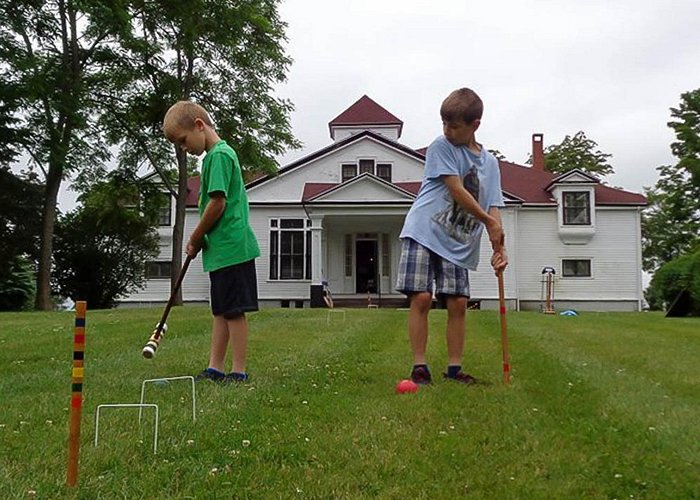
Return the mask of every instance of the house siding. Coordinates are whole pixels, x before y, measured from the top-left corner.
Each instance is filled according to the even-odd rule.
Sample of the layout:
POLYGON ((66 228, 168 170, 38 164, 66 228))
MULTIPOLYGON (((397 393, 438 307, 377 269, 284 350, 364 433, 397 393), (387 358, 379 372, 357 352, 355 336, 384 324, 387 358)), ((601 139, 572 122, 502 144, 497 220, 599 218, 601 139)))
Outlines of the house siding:
POLYGON ((516 265, 518 276, 518 296, 524 308, 534 308, 541 301, 542 269, 548 266, 556 270, 554 290, 554 303, 578 304, 578 308, 587 308, 586 303, 593 308, 600 309, 596 302, 627 302, 630 306, 619 306, 623 309, 638 309, 640 289, 641 264, 637 250, 639 246, 638 238, 639 216, 637 209, 620 209, 596 207, 595 235, 586 245, 564 245, 559 237, 556 209, 521 208, 518 214, 518 242, 519 250, 516 265), (562 276, 561 260, 578 258, 591 260, 591 278, 566 278, 562 276))
POLYGON ((250 202, 300 202, 305 182, 332 183, 341 183, 341 164, 354 162, 361 158, 373 158, 378 163, 392 163, 392 182, 407 182, 421 180, 423 172, 423 163, 417 159, 379 143, 370 138, 365 138, 362 142, 352 144, 334 151, 323 157, 316 159, 300 168, 289 171, 251 188, 248 192, 250 202))

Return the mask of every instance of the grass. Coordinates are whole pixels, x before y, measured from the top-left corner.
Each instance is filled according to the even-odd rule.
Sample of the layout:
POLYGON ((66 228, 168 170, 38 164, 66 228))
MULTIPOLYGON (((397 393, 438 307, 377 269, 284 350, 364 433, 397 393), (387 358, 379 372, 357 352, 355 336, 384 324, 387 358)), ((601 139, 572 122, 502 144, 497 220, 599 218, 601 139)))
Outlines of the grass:
POLYGON ((88 311, 86 361, 79 482, 75 489, 65 487, 73 325, 72 313, 0 313, 0 498, 386 498, 698 498, 700 494, 700 319, 666 319, 655 313, 585 313, 575 318, 526 313, 508 314, 513 379, 509 388, 502 384, 498 314, 486 311, 468 312, 467 370, 494 383, 488 387, 465 387, 438 379, 445 360, 445 311, 432 311, 429 356, 436 383, 412 395, 394 395, 394 383, 407 376, 411 362, 405 327, 405 310, 348 310, 345 323, 335 314, 329 329, 325 310, 266 310, 250 315, 250 384, 239 386, 197 385, 197 423, 192 422, 188 384, 174 383, 147 388, 147 400, 161 406, 159 453, 152 454, 152 417, 147 412, 140 427, 135 409, 106 412, 101 416, 99 448, 93 447, 95 409, 98 404, 138 402, 142 379, 198 373, 207 359, 210 323, 208 309, 189 307, 172 310, 169 333, 154 360, 144 360, 139 352, 161 310, 88 311))

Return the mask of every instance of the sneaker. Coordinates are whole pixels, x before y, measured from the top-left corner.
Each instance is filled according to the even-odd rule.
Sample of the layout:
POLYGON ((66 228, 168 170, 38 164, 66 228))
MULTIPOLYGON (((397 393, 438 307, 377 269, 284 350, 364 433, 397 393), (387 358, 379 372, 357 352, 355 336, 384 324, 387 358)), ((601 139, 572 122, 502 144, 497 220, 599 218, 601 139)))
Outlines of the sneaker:
POLYGON ((243 383, 248 381, 249 377, 247 373, 233 372, 229 372, 231 373, 226 374, 224 380, 225 383, 243 383))
POLYGON ((211 368, 207 368, 194 377, 196 381, 204 380, 209 380, 215 382, 223 382, 227 376, 225 374, 215 369, 211 368))
POLYGON ((424 366, 418 366, 414 367, 411 373, 411 380, 415 383, 419 385, 426 385, 431 384, 432 380, 431 374, 428 369, 424 366))
POLYGON ((455 376, 450 377, 447 373, 443 373, 443 377, 447 380, 451 380, 468 385, 487 385, 487 383, 476 378, 460 370, 455 376))

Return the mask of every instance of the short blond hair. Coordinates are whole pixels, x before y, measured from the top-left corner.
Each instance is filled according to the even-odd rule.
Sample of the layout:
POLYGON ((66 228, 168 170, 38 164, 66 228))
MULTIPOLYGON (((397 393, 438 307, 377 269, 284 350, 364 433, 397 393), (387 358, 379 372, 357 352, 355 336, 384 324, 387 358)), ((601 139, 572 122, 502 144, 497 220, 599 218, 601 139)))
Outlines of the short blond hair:
POLYGON ((460 120, 468 124, 482 117, 483 111, 483 103, 479 96, 472 90, 468 88, 461 88, 452 92, 443 102, 441 106, 440 112, 442 120, 448 122, 454 122, 460 120))
POLYGON ((199 104, 189 101, 182 100, 176 103, 169 108, 165 115, 163 123, 163 130, 166 136, 177 128, 181 128, 186 130, 190 130, 194 127, 196 119, 200 119, 208 126, 213 127, 213 122, 210 117, 208 112, 199 104))

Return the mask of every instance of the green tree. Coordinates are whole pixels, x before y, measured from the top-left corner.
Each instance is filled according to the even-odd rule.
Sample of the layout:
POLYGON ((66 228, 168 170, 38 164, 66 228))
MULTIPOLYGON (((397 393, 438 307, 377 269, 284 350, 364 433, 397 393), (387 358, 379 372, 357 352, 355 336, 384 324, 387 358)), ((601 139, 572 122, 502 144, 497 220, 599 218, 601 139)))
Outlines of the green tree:
POLYGON ((75 0, 51 0, 44 2, 33 0, 0 0, 0 66, 3 70, 3 82, 0 88, 2 124, 8 133, 7 137, 18 149, 9 149, 10 156, 23 152, 30 158, 30 166, 43 183, 42 225, 38 261, 36 304, 37 309, 49 309, 52 305, 50 297, 51 261, 57 198, 61 183, 71 172, 88 168, 105 161, 110 156, 96 122, 106 105, 89 97, 102 86, 110 68, 118 58, 118 41, 129 18, 122 2, 82 2, 75 0))
MULTIPOLYGON (((175 162, 178 172, 176 186, 171 186, 176 202, 171 265, 177 270, 182 262, 188 172, 192 167, 184 153, 163 140, 161 124, 168 107, 178 100, 196 100, 210 112, 220 135, 237 151, 245 176, 256 172, 275 173, 278 166, 274 157, 290 148, 301 147, 293 137, 288 115, 294 108, 289 101, 275 97, 274 86, 284 81, 291 61, 283 49, 286 24, 281 21, 277 12, 278 0, 216 0, 181 2, 157 0, 133 2, 133 28, 126 46, 130 52, 121 75, 111 80, 118 83, 97 97, 111 106, 111 112, 102 116, 113 142, 121 144, 120 165, 133 167, 146 162, 161 173, 175 162), (124 85, 135 73, 142 76, 136 85, 124 85)), ((175 303, 182 303, 180 294, 175 303)))
POLYGON ((691 183, 696 187, 700 187, 700 88, 682 94, 679 108, 671 108, 671 116, 676 119, 667 124, 673 129, 678 140, 671 145, 672 152, 679 160, 678 167, 684 170, 689 174, 691 183))
POLYGON ((119 170, 106 175, 107 180, 97 183, 79 198, 80 206, 74 211, 60 218, 57 227, 54 257, 55 267, 53 282, 58 293, 73 300, 86 300, 91 309, 113 308, 119 298, 142 286, 145 280, 145 263, 158 255, 158 237, 155 227, 159 206, 156 202, 159 188, 151 183, 140 181, 131 172, 119 170))
POLYGON ((662 265, 655 273, 645 294, 651 309, 662 310, 667 309, 681 292, 686 291, 691 295, 691 306, 690 315, 700 315, 700 246, 693 250, 662 265))
POLYGON ((34 296, 35 292, 35 276, 32 268, 32 264, 26 256, 14 256, 9 261, 5 261, 3 276, 0 280, 0 311, 5 311, 9 310, 13 311, 26 309, 30 307, 30 303, 34 296))
POLYGON ((498 160, 501 161, 507 161, 505 155, 504 155, 498 150, 492 149, 487 150, 498 160))
POLYGON ((681 94, 681 105, 677 108, 671 108, 671 116, 676 119, 668 123, 669 127, 673 128, 677 139, 671 146, 672 152, 679 160, 677 164, 658 167, 659 178, 654 187, 645 189, 649 204, 642 217, 643 257, 644 270, 654 272, 665 263, 669 262, 691 251, 700 241, 700 176, 697 175, 700 155, 700 89, 681 94))
POLYGON ((4 263, 0 268, 0 310, 14 310, 26 307, 26 298, 34 298, 35 286, 27 283, 27 278, 36 279, 33 270, 36 260, 40 229, 42 192, 40 186, 15 175, 7 169, 0 167, 0 262, 4 263))
MULTIPOLYGON (((586 137, 584 131, 579 131, 573 136, 566 135, 564 139, 560 144, 548 146, 544 151, 545 169, 550 172, 561 174, 576 169, 598 176, 604 176, 615 172, 608 160, 613 155, 599 151, 597 142, 586 137)), ((531 155, 526 163, 532 164, 531 155)))

